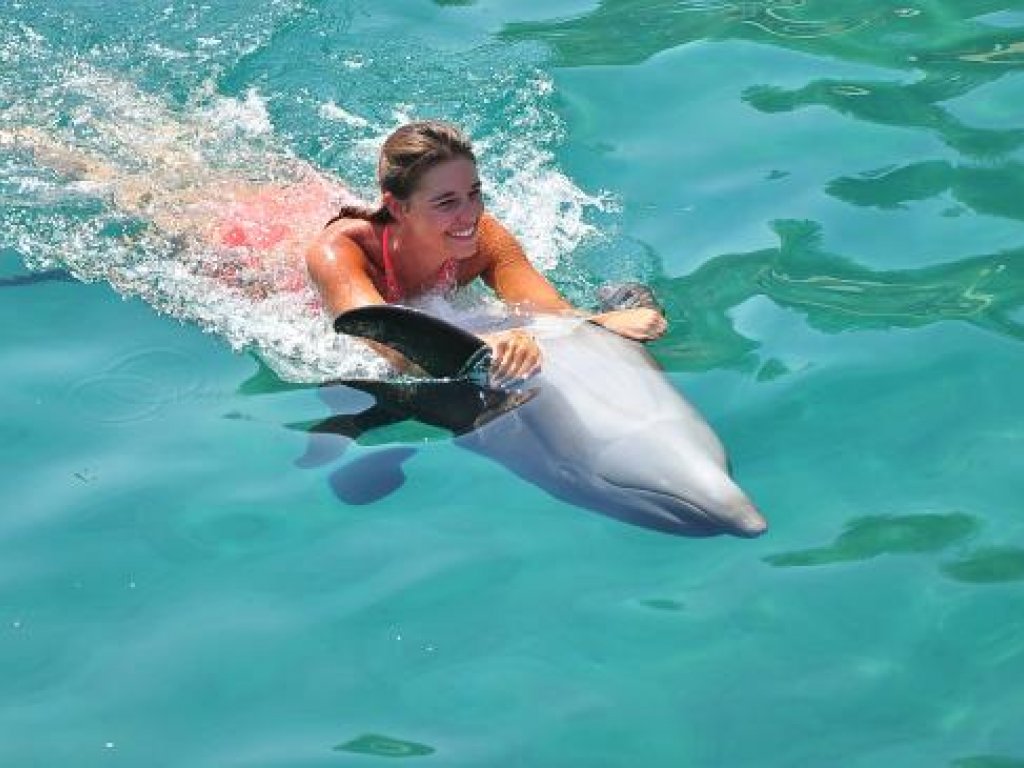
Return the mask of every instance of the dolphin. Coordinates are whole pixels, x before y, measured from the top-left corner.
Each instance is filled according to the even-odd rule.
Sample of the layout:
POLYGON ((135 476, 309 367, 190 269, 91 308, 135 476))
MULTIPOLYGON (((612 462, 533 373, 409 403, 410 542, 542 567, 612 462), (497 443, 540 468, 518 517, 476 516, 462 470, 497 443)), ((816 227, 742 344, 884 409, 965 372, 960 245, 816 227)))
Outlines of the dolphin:
POLYGON ((335 331, 374 340, 393 348, 425 371, 429 377, 390 381, 348 380, 340 383, 373 395, 375 406, 355 416, 335 416, 309 431, 351 434, 365 427, 407 418, 449 429, 458 445, 491 458, 559 499, 639 526, 684 536, 732 535, 755 538, 767 529, 766 520, 730 476, 725 448, 709 425, 672 385, 644 346, 580 319, 537 317, 529 327, 537 336, 543 352, 543 370, 514 389, 491 387, 486 376, 490 350, 479 337, 439 318, 408 307, 378 304, 344 312, 335 319, 335 331))

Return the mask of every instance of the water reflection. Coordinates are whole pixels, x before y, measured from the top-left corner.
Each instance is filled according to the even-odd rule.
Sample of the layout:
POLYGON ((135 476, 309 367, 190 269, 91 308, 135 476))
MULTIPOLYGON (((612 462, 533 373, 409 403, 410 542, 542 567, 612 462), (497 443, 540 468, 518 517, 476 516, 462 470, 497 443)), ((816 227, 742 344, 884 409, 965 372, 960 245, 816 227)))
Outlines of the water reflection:
POLYGON ((800 311, 810 326, 824 333, 872 329, 912 328, 946 320, 959 320, 1024 341, 1024 326, 1016 312, 1024 303, 1024 248, 916 269, 877 271, 822 249, 820 226, 814 222, 782 220, 771 225, 780 238, 780 247, 739 254, 728 254, 710 260, 685 277, 660 280, 655 287, 677 332, 655 348, 658 357, 669 369, 704 369, 717 366, 750 367, 757 342, 738 331, 729 311, 756 296, 766 296, 779 306, 800 311))
POLYGON ((923 65, 976 64, 1015 66, 1023 62, 1019 30, 992 28, 976 20, 981 15, 1016 8, 1010 0, 955 2, 947 0, 907 3, 879 3, 875 0, 852 0, 839 4, 824 1, 774 0, 747 2, 712 2, 668 0, 603 0, 594 11, 569 19, 509 24, 501 34, 507 40, 538 40, 549 45, 559 66, 639 63, 664 50, 700 40, 744 39, 884 66, 919 67, 923 65))
POLYGON ((1024 758, 1017 758, 999 755, 978 755, 955 760, 950 764, 950 768, 1024 768, 1024 758))
POLYGON ((812 82, 802 88, 790 90, 766 85, 752 86, 743 93, 743 100, 760 111, 771 113, 791 111, 808 106, 824 106, 864 122, 924 130, 934 133, 946 144, 965 154, 984 157, 1004 154, 1024 144, 1024 130, 990 130, 974 128, 964 124, 939 104, 964 95, 979 86, 991 82, 992 76, 986 73, 939 73, 910 84, 874 81, 858 81, 823 79, 812 82))
POLYGON ((1024 164, 1008 162, 995 166, 955 164, 944 161, 923 161, 896 168, 837 178, 828 184, 826 190, 830 195, 859 206, 887 209, 902 207, 906 203, 930 198, 948 192, 956 199, 976 212, 1024 221, 1024 164))

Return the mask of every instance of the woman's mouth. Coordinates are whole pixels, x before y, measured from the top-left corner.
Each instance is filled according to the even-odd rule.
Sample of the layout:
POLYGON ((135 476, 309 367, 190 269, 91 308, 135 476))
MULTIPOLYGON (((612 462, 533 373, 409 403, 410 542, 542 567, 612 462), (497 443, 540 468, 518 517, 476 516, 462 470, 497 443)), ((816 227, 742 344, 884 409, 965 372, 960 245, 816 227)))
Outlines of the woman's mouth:
POLYGON ((463 229, 456 229, 448 230, 446 234, 451 237, 458 240, 468 240, 474 237, 477 231, 477 225, 475 224, 463 229))

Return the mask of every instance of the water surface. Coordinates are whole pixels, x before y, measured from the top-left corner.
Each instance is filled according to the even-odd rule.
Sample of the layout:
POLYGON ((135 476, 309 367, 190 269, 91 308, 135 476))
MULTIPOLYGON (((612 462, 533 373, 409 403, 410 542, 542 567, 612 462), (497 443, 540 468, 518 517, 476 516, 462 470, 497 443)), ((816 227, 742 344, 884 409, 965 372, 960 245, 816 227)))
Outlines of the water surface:
POLYGON ((370 194, 376 144, 406 118, 438 116, 464 124, 478 143, 491 207, 511 224, 547 276, 582 304, 604 280, 642 278, 660 293, 673 327, 651 350, 724 438, 738 478, 772 522, 761 540, 679 540, 574 509, 419 424, 370 431, 333 463, 304 469, 305 433, 293 427, 328 415, 312 384, 333 373, 372 370, 372 359, 334 338, 306 294, 232 291, 208 278, 224 257, 120 207, 109 186, 85 183, 17 146, 0 147, 0 369, 0 679, 0 756, 4 765, 253 766, 375 765, 398 759, 449 766, 933 766, 1000 768, 1024 765, 1024 534, 1020 489, 1024 223, 1024 8, 1013 2, 683 2, 606 0, 331 3, 279 0, 255 8, 168 0, 131 3, 19 0, 0 19, 0 130, 31 129, 161 191, 191 192, 226 177, 258 182, 290 180, 310 168, 370 194), (344 503, 330 483, 339 468, 388 450, 401 452, 399 488, 373 503, 344 503), (152 157, 181 157, 198 148, 198 162, 176 167, 152 157))

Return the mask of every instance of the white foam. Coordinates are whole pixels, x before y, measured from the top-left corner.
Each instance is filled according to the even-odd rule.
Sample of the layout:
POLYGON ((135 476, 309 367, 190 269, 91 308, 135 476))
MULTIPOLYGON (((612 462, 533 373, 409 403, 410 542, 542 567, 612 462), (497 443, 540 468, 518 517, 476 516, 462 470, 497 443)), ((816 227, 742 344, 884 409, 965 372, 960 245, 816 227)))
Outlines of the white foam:
MULTIPOLYGON (((211 87, 197 89, 185 106, 177 106, 82 58, 57 55, 38 34, 24 28, 18 41, 2 45, 0 56, 22 74, 30 73, 23 98, 12 98, 0 112, 0 127, 49 127, 37 147, 48 151, 59 175, 19 170, 17 207, 0 224, 0 238, 16 247, 32 268, 63 267, 82 280, 107 282, 120 294, 138 296, 163 313, 191 322, 224 339, 234 349, 255 349, 285 380, 310 382, 345 376, 377 376, 385 370, 385 363, 360 342, 334 334, 311 289, 251 292, 213 277, 220 265, 240 255, 215 249, 201 238, 162 230, 146 219, 145 195, 172 197, 160 204, 173 215, 203 209, 188 199, 203 200, 209 187, 232 182, 284 182, 328 176, 314 171, 283 147, 268 108, 268 97, 253 87, 237 98, 218 94, 211 87), (146 185, 134 206, 125 207, 126 188, 143 181, 146 185), (76 180, 74 159, 86 158, 90 171, 76 180)), ((509 99, 504 117, 480 129, 475 137, 490 207, 522 240, 534 264, 549 273, 580 246, 601 235, 591 221, 593 214, 614 208, 609 196, 582 191, 558 166, 549 147, 557 141, 560 125, 546 101, 555 91, 550 77, 489 82, 485 99, 509 99)), ((413 118, 437 114, 403 97, 374 115, 333 99, 321 103, 316 111, 346 134, 338 163, 347 179, 372 193, 375 157, 387 133, 413 118)), ((483 294, 467 290, 453 304, 434 297, 424 298, 428 309, 468 327, 500 323, 503 310, 483 294)), ((372 63, 358 56, 345 58, 345 68, 370 69, 372 63)), ((301 278, 301 265, 294 261, 276 266, 301 278)), ((169 60, 184 54, 160 46, 152 52, 169 60)), ((251 275, 256 285, 268 285, 270 275, 251 275)))
POLYGON ((269 135, 273 129, 265 98, 261 96, 256 88, 251 88, 246 91, 244 98, 240 99, 222 96, 217 96, 205 110, 199 120, 206 119, 224 133, 233 131, 250 136, 269 135))
POLYGON ((366 128, 370 126, 369 121, 364 118, 347 111, 332 100, 320 106, 319 114, 326 119, 339 121, 349 126, 357 128, 366 128))

